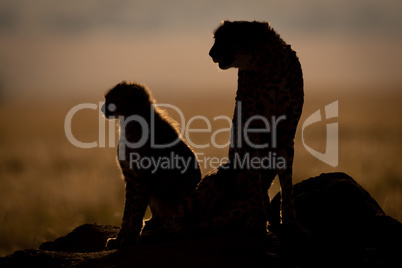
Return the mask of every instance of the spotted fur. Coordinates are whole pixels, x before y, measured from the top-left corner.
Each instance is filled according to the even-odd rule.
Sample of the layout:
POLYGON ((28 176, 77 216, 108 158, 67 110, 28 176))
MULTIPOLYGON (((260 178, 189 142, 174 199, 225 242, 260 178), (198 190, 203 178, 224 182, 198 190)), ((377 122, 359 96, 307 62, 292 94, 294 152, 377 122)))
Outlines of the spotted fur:
POLYGON ((124 81, 105 93, 105 104, 102 109, 108 119, 120 118, 120 132, 125 134, 120 136, 118 152, 119 163, 126 183, 126 199, 121 229, 117 237, 109 240, 107 244, 108 248, 118 248, 135 244, 143 226, 143 218, 148 204, 152 214, 152 219, 146 223, 144 229, 154 229, 163 225, 167 220, 172 218, 180 201, 192 191, 200 181, 201 173, 195 154, 181 137, 173 122, 165 112, 157 108, 151 93, 145 86, 132 82, 124 81), (169 166, 162 167, 153 165, 149 166, 146 161, 142 166, 137 156, 150 159, 169 159, 173 155, 189 161, 189 168, 171 162, 169 166), (157 148, 152 143, 159 145, 167 144, 177 141, 174 145, 163 148, 157 148), (145 143, 138 146, 134 146, 146 132, 145 143), (127 146, 128 142, 132 145, 127 146))
MULTIPOLYGON (((269 206, 268 190, 276 175, 279 175, 282 195, 282 209, 283 223, 291 225, 297 223, 294 208, 292 193, 292 170, 294 151, 294 139, 303 104, 303 79, 301 66, 295 53, 266 22, 248 22, 238 21, 234 22, 224 21, 214 34, 215 42, 210 51, 210 55, 214 62, 218 63, 221 69, 238 68, 238 88, 236 98, 236 105, 234 113, 228 163, 206 175, 195 191, 182 204, 179 209, 179 213, 175 216, 176 226, 195 226, 208 228, 226 225, 238 225, 258 231, 265 231, 269 206), (277 129, 268 133, 249 133, 247 137, 253 144, 261 145, 268 143, 268 148, 256 148, 252 145, 248 145, 244 135, 240 135, 244 129, 246 121, 256 115, 261 116, 271 122, 285 115, 286 119, 278 121, 277 129), (285 165, 271 168, 245 167, 235 167, 236 157, 242 159, 248 154, 250 158, 262 159, 270 154, 283 158, 285 165), (276 145, 270 143, 274 140, 276 145), (242 123, 238 124, 239 119, 242 123)), ((251 120, 248 129, 261 129, 265 127, 264 120, 251 120)))

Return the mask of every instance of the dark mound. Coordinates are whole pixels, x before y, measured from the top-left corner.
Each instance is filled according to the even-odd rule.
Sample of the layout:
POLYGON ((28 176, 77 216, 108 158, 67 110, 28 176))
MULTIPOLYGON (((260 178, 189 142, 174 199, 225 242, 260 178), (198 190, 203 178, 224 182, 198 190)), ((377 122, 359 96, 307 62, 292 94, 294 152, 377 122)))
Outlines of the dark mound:
MULTIPOLYGON (((399 256, 402 252, 402 224, 396 220, 386 215, 378 204, 365 189, 349 176, 343 173, 328 173, 309 179, 295 185, 294 190, 295 209, 299 222, 311 233, 316 259, 324 263, 329 260, 332 262, 331 267, 343 267, 347 264, 351 267, 402 267, 402 263, 399 256), (393 266, 398 262, 399 266, 393 266)), ((274 228, 277 227, 279 219, 280 195, 278 194, 272 201, 272 209, 275 216, 274 228)))
POLYGON ((350 177, 343 173, 331 173, 312 178, 295 185, 294 190, 296 212, 300 222, 311 234, 311 240, 291 239, 279 231, 286 230, 278 225, 279 219, 280 195, 274 198, 272 204, 272 212, 275 218, 272 223, 273 230, 279 230, 264 237, 259 237, 236 230, 229 230, 217 233, 211 233, 151 244, 144 244, 120 250, 105 250, 106 239, 115 236, 118 231, 117 227, 92 224, 86 224, 78 227, 70 233, 52 242, 44 242, 38 250, 27 250, 19 251, 0 259, 0 267, 174 267, 293 267, 297 264, 301 267, 402 267, 402 263, 399 256, 402 252, 402 224, 386 215, 374 199, 350 177), (289 247, 289 242, 294 245, 289 247))

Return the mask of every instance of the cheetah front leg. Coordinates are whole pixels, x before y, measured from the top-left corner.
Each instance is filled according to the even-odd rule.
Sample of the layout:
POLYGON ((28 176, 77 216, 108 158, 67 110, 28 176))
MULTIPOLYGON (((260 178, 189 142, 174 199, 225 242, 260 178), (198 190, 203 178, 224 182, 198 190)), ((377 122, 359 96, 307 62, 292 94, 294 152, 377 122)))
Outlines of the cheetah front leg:
POLYGON ((249 194, 248 201, 249 199, 248 218, 245 227, 249 230, 255 233, 260 233, 265 234, 266 232, 267 213, 265 205, 266 195, 263 190, 262 180, 262 176, 261 172, 252 171, 247 172, 243 171, 239 176, 245 176, 248 181, 248 188, 249 194))
POLYGON ((288 225, 292 225, 297 223, 295 211, 294 207, 293 192, 293 185, 292 178, 293 168, 294 146, 294 142, 293 138, 284 138, 288 135, 284 134, 281 137, 280 147, 278 151, 278 156, 283 157, 285 161, 285 167, 278 170, 278 174, 281 188, 282 210, 282 223, 288 225))
MULTIPOLYGON (((286 170, 282 171, 279 172, 279 178, 281 187, 282 207, 282 223, 285 224, 293 224, 297 222, 296 217, 294 206, 293 195, 292 172, 292 168, 287 166, 286 170)), ((286 163, 290 165, 289 161, 286 163)))
POLYGON ((278 170, 279 179, 281 187, 282 207, 282 229, 295 240, 299 239, 308 240, 310 239, 310 234, 298 221, 296 217, 293 194, 293 185, 292 181, 294 149, 294 140, 290 138, 290 134, 288 140, 286 143, 280 143, 286 145, 279 150, 278 155, 283 156, 286 162, 286 168, 278 170))
POLYGON ((125 247, 136 244, 138 238, 140 233, 143 226, 143 219, 149 200, 150 196, 148 188, 144 184, 143 182, 139 182, 133 178, 127 178, 126 181, 126 196, 124 212, 122 226, 116 238, 112 238, 108 239, 107 244, 107 249, 113 249, 125 247))

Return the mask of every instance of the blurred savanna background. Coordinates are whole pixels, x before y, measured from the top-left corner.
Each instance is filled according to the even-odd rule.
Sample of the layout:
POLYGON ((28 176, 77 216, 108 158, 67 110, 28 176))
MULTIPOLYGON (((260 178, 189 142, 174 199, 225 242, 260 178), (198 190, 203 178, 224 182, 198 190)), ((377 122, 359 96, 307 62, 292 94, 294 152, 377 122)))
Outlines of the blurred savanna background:
MULTIPOLYGON (((187 128, 205 128, 205 121, 195 120, 188 126, 189 118, 201 115, 209 119, 213 128, 210 133, 192 133, 191 140, 196 144, 210 144, 207 148, 194 148, 204 161, 209 157, 225 157, 228 148, 217 148, 211 145, 212 132, 229 126, 226 121, 212 119, 217 116, 232 116, 237 82, 237 70, 220 71, 208 56, 208 52, 213 43, 212 33, 219 25, 221 20, 268 20, 273 27, 297 52, 303 67, 305 82, 305 104, 296 139, 294 174, 294 181, 298 182, 324 172, 342 171, 350 175, 370 192, 387 214, 402 221, 402 166, 400 162, 402 154, 402 51, 402 2, 397 0, 280 1, 238 0, 188 1, 180 0, 164 1, 110 0, 61 1, 39 0, 0 0, 0 257, 18 249, 38 247, 42 242, 58 238, 82 223, 94 223, 120 225, 124 200, 124 186, 115 158, 115 150, 109 130, 114 130, 115 122, 105 122, 98 109, 105 91, 123 80, 135 80, 149 86, 158 102, 175 105, 182 111, 187 128), (301 127, 305 119, 318 110, 324 111, 324 106, 338 100, 339 116, 310 125, 304 129, 304 142, 314 150, 326 153, 326 123, 339 123, 339 165, 333 167, 312 156, 306 149, 301 138, 301 127), (90 103, 98 106, 77 111, 71 121, 71 130, 76 140, 83 142, 97 142, 98 147, 86 149, 74 146, 66 137, 65 126, 66 115, 75 105, 90 103)), ((218 144, 225 144, 229 138, 229 132, 223 132, 216 136, 218 144)), ((280 189, 276 180, 271 190, 272 196, 280 189)), ((172 116, 178 120, 182 119, 177 112, 170 110, 172 116)), ((203 161, 203 171, 207 172, 212 167, 203 161)))

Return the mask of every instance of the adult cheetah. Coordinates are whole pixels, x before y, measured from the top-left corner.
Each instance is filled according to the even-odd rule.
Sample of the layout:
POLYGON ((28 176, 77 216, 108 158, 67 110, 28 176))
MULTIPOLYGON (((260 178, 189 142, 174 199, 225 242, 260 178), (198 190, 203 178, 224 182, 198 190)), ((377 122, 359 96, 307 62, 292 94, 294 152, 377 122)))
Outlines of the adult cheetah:
POLYGON ((301 66, 295 53, 266 22, 234 22, 224 21, 214 34, 215 42, 209 54, 221 69, 239 68, 238 88, 232 126, 231 145, 229 151, 229 161, 206 175, 198 185, 196 190, 183 200, 173 220, 165 228, 174 232, 193 231, 203 229, 209 230, 231 226, 243 228, 257 234, 265 233, 269 207, 268 190, 276 175, 279 175, 282 193, 282 222, 293 231, 304 233, 304 229, 297 223, 292 196, 292 169, 294 150, 294 140, 297 124, 302 111, 303 101, 303 80, 301 66), (281 159, 280 165, 267 166, 255 164, 264 162, 266 157, 281 159))
POLYGON ((135 244, 143 226, 143 218, 148 204, 152 214, 152 219, 146 222, 144 229, 156 229, 164 224, 167 220, 172 218, 180 201, 194 189, 199 182, 201 177, 200 168, 195 155, 185 141, 181 139, 172 119, 162 110, 158 108, 149 90, 144 86, 134 82, 123 81, 108 91, 105 95, 105 103, 102 109, 106 118, 111 119, 119 118, 120 130, 120 137, 118 151, 118 159, 126 185, 126 196, 124 212, 121 229, 117 237, 108 240, 107 248, 118 248, 135 244))
POLYGON ((256 206, 265 207, 269 204, 269 198, 267 192, 276 175, 278 175, 281 187, 282 201, 282 222, 287 225, 297 225, 292 194, 292 169, 294 153, 294 140, 297 126, 302 110, 304 94, 302 69, 297 56, 290 46, 286 44, 267 22, 225 21, 214 33, 215 42, 209 53, 214 62, 218 63, 221 69, 238 68, 238 87, 232 128, 231 145, 229 152, 229 159, 233 164, 237 160, 246 157, 261 159, 269 155, 284 160, 283 164, 269 168, 262 167, 242 168, 236 172, 240 178, 252 180, 247 190, 253 191, 257 202, 256 206), (276 126, 270 129, 266 125, 267 120, 276 126), (245 131, 250 130, 260 130, 258 131, 245 131))

